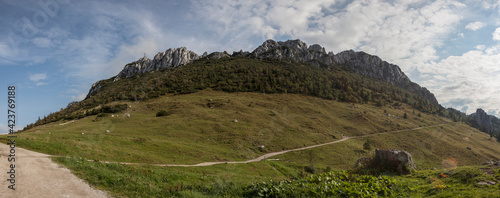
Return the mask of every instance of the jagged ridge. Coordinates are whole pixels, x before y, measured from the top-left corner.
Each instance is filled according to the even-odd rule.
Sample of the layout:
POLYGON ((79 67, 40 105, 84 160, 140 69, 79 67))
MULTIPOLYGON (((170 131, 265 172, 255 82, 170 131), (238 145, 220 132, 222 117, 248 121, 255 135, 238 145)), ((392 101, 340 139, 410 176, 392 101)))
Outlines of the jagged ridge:
MULTIPOLYGON (((335 55, 331 52, 327 53, 323 47, 317 44, 309 46, 305 43, 299 40, 290 40, 283 42, 277 42, 273 40, 268 40, 251 52, 234 52, 232 56, 245 56, 259 59, 272 58, 282 60, 295 61, 309 63, 318 66, 324 66, 330 68, 340 68, 352 71, 357 74, 375 78, 408 90, 427 99, 434 105, 438 105, 438 102, 434 95, 428 90, 411 81, 401 70, 398 66, 386 62, 377 57, 363 52, 345 51, 335 55)), ((205 52, 202 57, 184 47, 169 50, 158 53, 153 60, 144 57, 135 62, 127 64, 124 68, 117 76, 113 77, 113 81, 131 77, 148 72, 160 70, 169 67, 173 67, 185 65, 201 58, 219 58, 230 57, 228 53, 216 52, 209 55, 205 52)), ((86 98, 96 94, 101 87, 99 82, 93 84, 86 98)))

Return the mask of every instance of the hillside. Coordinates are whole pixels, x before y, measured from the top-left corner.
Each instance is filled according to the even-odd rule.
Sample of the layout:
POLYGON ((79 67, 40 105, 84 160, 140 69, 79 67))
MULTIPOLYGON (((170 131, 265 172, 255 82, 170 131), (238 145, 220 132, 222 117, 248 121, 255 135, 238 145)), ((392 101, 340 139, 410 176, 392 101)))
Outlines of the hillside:
POLYGON ((151 98, 155 98, 169 93, 178 94, 193 93, 208 88, 229 92, 287 93, 294 93, 308 95, 331 100, 358 103, 372 102, 379 106, 391 103, 395 101, 407 103, 420 110, 431 113, 446 113, 446 109, 434 104, 421 95, 370 77, 365 77, 340 69, 332 70, 298 62, 288 62, 271 59, 262 60, 243 57, 232 57, 230 58, 199 60, 182 67, 170 67, 157 72, 149 72, 142 75, 116 81, 112 78, 98 82, 99 91, 90 90, 92 96, 80 102, 70 105, 65 109, 47 116, 26 128, 57 121, 63 119, 70 120, 94 114, 87 110, 110 102, 123 100, 134 101, 143 101, 151 98))
MULTIPOLYGON (((495 143, 488 135, 466 125, 414 109, 409 105, 396 102, 379 107, 372 104, 354 104, 295 94, 230 93, 207 89, 195 93, 178 95, 170 94, 145 101, 114 102, 107 105, 128 104, 128 109, 115 113, 103 113, 72 121, 60 121, 36 127, 18 134, 18 146, 60 157, 55 160, 69 167, 88 182, 114 194, 133 197, 146 194, 159 197, 169 195, 182 185, 186 186, 186 193, 193 191, 203 194, 221 193, 236 188, 244 189, 245 185, 272 179, 301 178, 310 173, 303 171, 312 164, 319 171, 335 169, 351 169, 358 158, 371 156, 374 148, 394 148, 411 152, 418 170, 437 168, 441 170, 467 165, 478 165, 493 159, 499 159, 500 144, 495 143), (244 164, 222 164, 211 167, 155 167, 148 164, 192 165, 204 162, 245 161, 272 152, 309 146, 338 140, 344 137, 353 137, 343 142, 271 157, 280 161, 267 161, 244 164), (102 161, 138 163, 134 165, 103 164, 102 161), (163 109, 171 115, 159 117, 155 115, 163 109), (372 150, 363 150, 363 143, 371 142, 372 150), (129 178, 137 178, 135 182, 129 178)), ((189 198, 194 195, 182 195, 189 198)))
MULTIPOLYGON (((27 139, 19 140, 24 147, 54 155, 76 156, 103 161, 115 161, 172 164, 190 164, 209 161, 246 160, 270 152, 303 147, 338 140, 345 136, 353 137, 406 129, 426 127, 420 130, 369 137, 375 148, 398 148, 413 152, 420 167, 439 166, 442 159, 454 157, 464 164, 471 165, 499 157, 495 152, 500 148, 500 144, 491 145, 488 135, 462 124, 453 122, 437 115, 428 114, 412 108, 408 105, 395 103, 381 107, 365 104, 346 103, 293 94, 228 93, 210 90, 204 90, 193 94, 169 95, 146 101, 125 102, 130 107, 120 113, 104 113, 69 122, 61 121, 37 127, 20 134, 27 139), (172 115, 156 118, 156 113, 164 109, 172 115), (468 151, 466 147, 474 147, 473 151, 468 151), (403 119, 405 112, 408 118, 403 119)), ((344 162, 331 163, 344 168, 349 167, 360 157, 366 154, 359 145, 364 143, 362 138, 339 144, 346 146, 336 159, 343 158, 344 162)), ((333 154, 325 149, 332 146, 325 146, 319 153, 333 154)))

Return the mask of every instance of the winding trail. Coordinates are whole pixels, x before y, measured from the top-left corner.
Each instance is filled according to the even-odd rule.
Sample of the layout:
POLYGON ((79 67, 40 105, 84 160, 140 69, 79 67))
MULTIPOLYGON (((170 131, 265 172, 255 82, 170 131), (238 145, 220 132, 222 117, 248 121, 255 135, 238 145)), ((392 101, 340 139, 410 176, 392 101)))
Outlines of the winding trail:
MULTIPOLYGON (((367 137, 387 134, 392 133, 397 133, 402 132, 413 131, 431 127, 442 126, 450 123, 439 124, 423 127, 424 126, 415 128, 384 132, 366 135, 361 136, 343 137, 342 139, 331 142, 324 143, 305 147, 269 153, 256 158, 245 161, 228 161, 210 162, 206 162, 195 164, 190 165, 170 164, 159 164, 137 163, 121 162, 117 162, 99 161, 102 163, 116 163, 130 165, 142 165, 146 164, 156 166, 180 167, 193 167, 206 166, 210 166, 218 164, 238 164, 256 162, 261 161, 268 158, 286 153, 296 151, 305 150, 318 147, 337 143, 345 141, 350 139, 357 138, 362 138, 367 137)), ((93 160, 88 160, 91 161, 93 160)))
POLYGON ((5 144, 0 144, 0 197, 19 198, 26 198, 35 197, 39 198, 66 197, 91 197, 95 198, 108 197, 106 193, 102 191, 94 189, 82 180, 77 177, 68 169, 51 161, 50 155, 40 153, 31 151, 17 147, 15 147, 15 165, 14 170, 15 182, 14 191, 7 187, 12 184, 7 180, 11 176, 6 172, 11 172, 11 162, 8 161, 10 153, 10 146, 5 144))

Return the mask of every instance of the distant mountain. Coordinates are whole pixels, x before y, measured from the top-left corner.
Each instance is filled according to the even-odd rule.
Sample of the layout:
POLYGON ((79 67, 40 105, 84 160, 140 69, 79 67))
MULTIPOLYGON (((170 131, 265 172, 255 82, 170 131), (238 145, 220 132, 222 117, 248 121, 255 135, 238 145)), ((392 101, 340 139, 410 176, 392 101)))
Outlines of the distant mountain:
MULTIPOLYGON (((377 57, 363 52, 345 51, 335 55, 331 52, 327 53, 323 47, 317 44, 309 46, 305 43, 299 40, 290 40, 283 42, 277 42, 273 40, 268 40, 251 52, 235 52, 231 55, 220 52, 215 52, 209 55, 205 52, 202 57, 184 47, 173 49, 158 53, 152 60, 146 57, 144 57, 134 62, 127 64, 124 68, 117 76, 113 77, 113 81, 117 81, 124 78, 128 78, 148 72, 161 70, 170 67, 175 67, 185 65, 201 58, 213 58, 217 59, 226 57, 237 56, 242 56, 260 59, 266 59, 270 58, 279 60, 294 61, 306 63, 321 67, 326 67, 332 69, 342 69, 351 71, 357 74, 381 80, 393 85, 400 87, 425 98, 433 105, 439 105, 438 101, 432 93, 426 89, 411 81, 401 70, 398 66, 386 62, 377 57)), ((101 86, 98 82, 93 84, 86 98, 96 94, 101 86)))
POLYGON ((477 109, 476 113, 471 114, 470 116, 473 121, 472 124, 473 127, 480 129, 480 130, 493 136, 499 137, 499 141, 500 139, 500 119, 492 115, 488 115, 483 109, 477 109))

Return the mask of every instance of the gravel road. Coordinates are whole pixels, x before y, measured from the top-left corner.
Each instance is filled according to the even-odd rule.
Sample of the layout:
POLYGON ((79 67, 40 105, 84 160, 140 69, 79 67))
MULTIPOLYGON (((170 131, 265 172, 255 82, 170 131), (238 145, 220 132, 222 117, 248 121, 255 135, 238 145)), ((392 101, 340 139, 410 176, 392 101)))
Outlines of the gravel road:
POLYGON ((48 155, 31 151, 17 147, 15 149, 15 190, 9 189, 11 182, 7 180, 12 176, 7 172, 12 172, 10 167, 12 163, 8 161, 9 159, 10 149, 9 145, 0 143, 0 197, 25 198, 34 197, 41 198, 48 197, 52 198, 65 197, 94 197, 92 198, 108 197, 107 193, 93 188, 70 172, 70 170, 51 161, 48 155))

